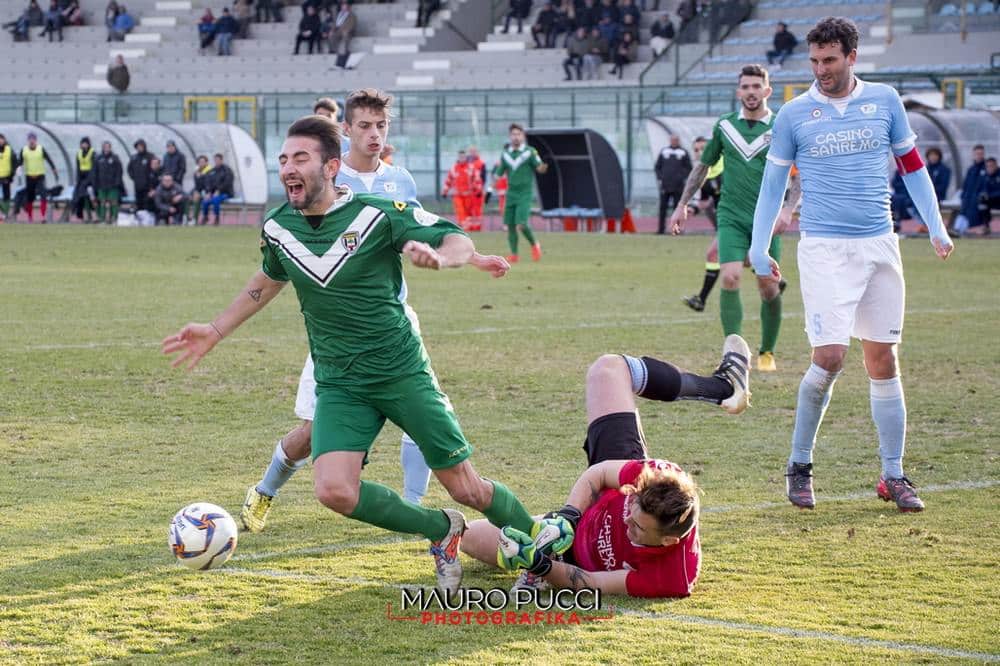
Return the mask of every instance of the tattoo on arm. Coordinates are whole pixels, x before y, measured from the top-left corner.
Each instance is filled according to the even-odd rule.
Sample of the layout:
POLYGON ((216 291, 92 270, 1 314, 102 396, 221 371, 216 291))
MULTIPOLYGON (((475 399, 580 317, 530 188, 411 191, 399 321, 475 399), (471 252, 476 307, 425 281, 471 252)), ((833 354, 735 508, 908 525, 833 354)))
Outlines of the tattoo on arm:
POLYGON ((260 302, 262 294, 262 290, 258 288, 259 289, 253 289, 247 292, 252 300, 256 302, 260 302))
POLYGON ((685 205, 691 200, 695 193, 704 183, 709 167, 699 161, 693 168, 688 178, 678 206, 685 205))
POLYGON ((572 589, 577 590, 587 588, 592 589, 595 587, 586 573, 581 569, 575 566, 569 566, 569 572, 568 576, 572 589))

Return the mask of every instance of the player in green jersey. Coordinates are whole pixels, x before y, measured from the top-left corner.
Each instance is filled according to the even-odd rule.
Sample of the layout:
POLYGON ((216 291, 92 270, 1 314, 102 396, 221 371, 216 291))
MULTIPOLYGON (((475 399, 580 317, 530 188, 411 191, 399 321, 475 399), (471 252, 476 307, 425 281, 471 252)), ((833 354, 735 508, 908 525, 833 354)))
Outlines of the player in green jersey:
POLYGON ((541 160, 536 149, 527 145, 524 129, 521 125, 514 123, 509 126, 509 144, 502 152, 498 163, 492 172, 496 178, 508 174, 508 186, 503 220, 508 232, 508 240, 511 254, 507 258, 511 263, 518 262, 518 227, 531 245, 533 260, 538 261, 542 255, 540 243, 535 239, 529 220, 534 191, 534 172, 545 174, 549 166, 541 160))
MULTIPOLYGON (((431 469, 455 501, 480 510, 498 528, 511 523, 530 533, 535 522, 506 485, 479 477, 468 460, 473 449, 464 437, 448 398, 440 390, 421 339, 408 319, 398 296, 402 282, 402 254, 420 269, 459 268, 467 263, 475 251, 472 241, 455 224, 410 205, 333 186, 340 164, 340 133, 336 125, 319 116, 309 116, 292 123, 278 159, 288 202, 267 214, 261 237, 262 266, 232 303, 209 324, 190 324, 162 341, 164 354, 179 353, 172 363, 192 368, 220 341, 273 299, 287 282, 293 283, 303 313, 315 370, 317 404, 312 435, 315 492, 321 503, 344 516, 397 532, 422 535, 431 540, 440 590, 455 592, 460 584, 462 571, 457 552, 466 523, 460 511, 430 509, 408 502, 384 485, 360 479, 367 453, 387 418, 413 436, 431 469)), ((480 268, 498 276, 510 269, 503 257, 492 257, 480 268)))
MULTIPOLYGON (((718 227, 718 250, 722 284, 720 292, 720 312, 724 335, 741 334, 743 310, 739 289, 745 260, 750 246, 754 212, 764 170, 774 116, 766 102, 772 92, 767 70, 759 65, 747 65, 741 69, 736 93, 741 105, 739 111, 723 115, 714 126, 712 136, 701 157, 688 179, 680 203, 671 218, 673 234, 680 233, 687 215, 687 203, 703 183, 710 167, 723 155, 725 162, 725 174, 717 213, 718 227)), ((760 314, 762 330, 757 369, 766 372, 776 370, 774 350, 780 329, 782 305, 779 284, 767 279, 757 279, 761 299, 760 314)), ((780 234, 788 225, 799 198, 797 181, 793 181, 792 190, 787 205, 782 209, 770 248, 772 257, 780 255, 781 243, 780 234)))

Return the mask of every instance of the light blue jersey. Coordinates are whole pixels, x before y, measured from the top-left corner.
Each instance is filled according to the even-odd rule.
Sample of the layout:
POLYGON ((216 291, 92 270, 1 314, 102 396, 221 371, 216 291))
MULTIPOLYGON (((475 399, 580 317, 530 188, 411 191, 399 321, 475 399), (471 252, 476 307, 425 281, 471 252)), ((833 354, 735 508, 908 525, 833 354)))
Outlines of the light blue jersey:
POLYGON ((368 193, 386 198, 405 202, 413 206, 421 207, 417 197, 416 184, 411 174, 404 168, 387 164, 381 160, 376 171, 361 173, 348 166, 342 161, 340 169, 335 180, 337 185, 347 185, 354 193, 368 193))
POLYGON ((915 138, 898 92, 890 86, 857 80, 855 90, 845 98, 831 99, 821 93, 815 82, 808 91, 785 104, 778 113, 773 127, 771 144, 767 159, 781 166, 796 165, 801 178, 802 198, 800 229, 818 237, 872 237, 892 232, 890 201, 889 167, 894 155, 901 155, 913 149, 915 138))

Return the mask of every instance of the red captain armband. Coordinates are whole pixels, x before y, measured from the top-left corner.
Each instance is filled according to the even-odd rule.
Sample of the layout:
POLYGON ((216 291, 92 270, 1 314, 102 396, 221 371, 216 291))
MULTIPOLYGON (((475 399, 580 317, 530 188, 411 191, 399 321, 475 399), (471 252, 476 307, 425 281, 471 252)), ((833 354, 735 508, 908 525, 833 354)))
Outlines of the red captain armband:
POLYGON ((913 173, 925 167, 925 164, 917 148, 913 147, 910 151, 901 156, 896 156, 895 159, 898 171, 903 175, 913 173))

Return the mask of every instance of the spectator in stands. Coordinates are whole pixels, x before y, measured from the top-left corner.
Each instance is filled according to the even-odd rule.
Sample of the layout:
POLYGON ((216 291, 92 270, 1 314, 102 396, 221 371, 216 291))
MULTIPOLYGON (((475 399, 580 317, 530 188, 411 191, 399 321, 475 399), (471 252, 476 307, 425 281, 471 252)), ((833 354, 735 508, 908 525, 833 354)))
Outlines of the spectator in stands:
POLYGON ((77 0, 68 0, 70 1, 61 7, 62 24, 69 26, 79 26, 83 25, 83 16, 82 11, 77 0))
POLYGON ((47 192, 45 180, 45 163, 49 165, 57 182, 59 178, 58 170, 48 153, 37 141, 37 135, 33 132, 29 132, 27 136, 28 145, 21 149, 19 161, 25 177, 25 208, 29 222, 33 222, 33 203, 36 196, 40 197, 40 212, 44 224, 47 212, 47 192))
POLYGON ((555 44, 555 37, 558 20, 558 15, 552 2, 548 0, 543 4, 543 7, 536 17, 536 21, 531 27, 531 33, 537 49, 548 48, 553 48, 555 44))
POLYGON ((29 35, 30 24, 29 11, 25 10, 20 17, 14 21, 3 24, 3 28, 10 31, 15 42, 19 42, 30 41, 30 33, 29 35))
POLYGON ((610 17, 606 15, 601 18, 597 28, 601 36, 608 46, 608 48, 604 58, 604 62, 608 62, 611 54, 616 49, 617 45, 621 38, 621 25, 612 21, 610 17))
POLYGON ((196 159, 196 167, 194 173, 194 187, 189 198, 192 212, 190 216, 192 219, 196 219, 202 202, 211 195, 210 186, 210 181, 211 167, 207 156, 203 155, 198 155, 196 159))
POLYGON ((29 23, 31 27, 40 27, 45 25, 45 14, 36 0, 30 0, 27 10, 26 10, 29 23))
POLYGON ((622 79, 625 64, 636 61, 638 50, 638 43, 633 37, 632 32, 624 32, 621 40, 615 49, 613 57, 614 66, 609 72, 613 75, 617 74, 618 78, 622 79))
POLYGON ((576 25, 587 29, 589 33, 597 24, 599 20, 599 9, 596 4, 596 0, 584 0, 584 4, 582 8, 578 7, 576 13, 576 25))
POLYGON ((283 22, 280 2, 273 0, 256 0, 257 5, 255 18, 256 22, 261 23, 274 21, 275 22, 283 22))
POLYGON ((149 199, 150 192, 156 185, 150 165, 153 156, 147 149, 147 145, 144 139, 139 139, 134 144, 136 152, 130 159, 127 169, 127 173, 132 180, 135 187, 135 204, 136 210, 149 210, 151 206, 149 199))
POLYGON ((10 207, 11 195, 11 184, 13 180, 14 174, 19 164, 17 156, 3 134, 0 134, 0 221, 5 220, 10 207))
POLYGON ((348 2, 342 1, 335 17, 329 37, 329 52, 337 54, 336 66, 342 68, 346 67, 350 54, 349 46, 357 27, 357 17, 348 2))
POLYGON ((518 28, 517 31, 520 35, 523 31, 523 21, 530 15, 532 0, 509 0, 509 10, 506 16, 504 27, 502 31, 503 34, 508 34, 510 27, 510 23, 512 19, 516 20, 518 28))
POLYGON ((43 38, 47 33, 51 43, 55 34, 58 34, 59 42, 63 41, 62 24, 62 15, 57 0, 50 0, 49 9, 45 12, 44 25, 44 29, 38 36, 43 38))
POLYGON ((591 51, 592 40, 588 35, 585 27, 580 26, 573 35, 570 36, 567 42, 567 57, 563 62, 563 67, 565 74, 564 81, 570 81, 572 78, 570 67, 575 67, 577 81, 582 79, 582 69, 584 57, 591 51))
POLYGON ((598 22, 605 18, 609 19, 612 24, 621 24, 621 12, 613 0, 601 0, 601 3, 598 9, 598 22))
POLYGON ((218 41, 218 56, 229 56, 233 53, 231 45, 233 37, 238 32, 238 25, 235 19, 232 15, 228 7, 222 9, 222 14, 215 23, 215 35, 218 41))
POLYGON ((633 42, 638 46, 639 40, 639 25, 633 18, 631 14, 624 14, 621 26, 621 33, 622 37, 627 33, 631 34, 633 42))
POLYGON ((215 41, 215 27, 216 21, 211 9, 206 7, 204 12, 201 17, 198 24, 199 44, 199 48, 202 53, 215 41))
POLYGON ((108 84, 119 93, 125 93, 130 84, 130 73, 126 65, 122 54, 117 54, 113 62, 108 68, 106 76, 108 84))
POLYGON ((119 5, 119 12, 114 21, 109 37, 109 41, 124 41, 126 34, 130 33, 135 26, 135 20, 129 13, 125 5, 119 5))
POLYGON ((674 26, 670 19, 668 14, 664 14, 651 26, 649 43, 655 57, 658 56, 664 52, 674 38, 675 34, 674 26))
POLYGON ((426 27, 428 24, 434 12, 438 11, 440 7, 440 0, 419 0, 418 4, 417 17, 415 27, 426 27))
POLYGON ((566 46, 569 38, 574 32, 577 26, 576 19, 576 7, 573 0, 562 0, 561 4, 556 10, 556 25, 554 30, 555 44, 557 44, 559 37, 565 33, 566 35, 563 46, 566 46))
POLYGON ((766 52, 769 65, 777 65, 779 69, 787 57, 792 54, 798 43, 796 38, 788 29, 788 25, 780 21, 777 25, 773 40, 773 49, 766 52))
POLYGON ((164 173, 161 177, 160 182, 153 195, 153 199, 155 208, 156 224, 175 225, 183 224, 185 212, 187 204, 185 195, 182 188, 169 173, 164 173))
POLYGON ((71 205, 75 217, 89 224, 92 220, 92 215, 96 206, 94 178, 95 154, 89 138, 85 136, 81 139, 80 146, 76 154, 76 177, 71 205))
POLYGON ((186 159, 183 153, 178 150, 176 143, 172 140, 166 141, 166 151, 162 160, 163 170, 163 174, 169 174, 177 185, 182 185, 186 172, 186 159))
POLYGON ((110 141, 104 141, 102 145, 101 154, 96 157, 94 171, 94 182, 97 198, 97 214, 98 222, 104 221, 108 224, 113 224, 117 219, 119 204, 124 190, 123 177, 123 169, 121 161, 117 155, 113 153, 110 141), (109 213, 105 219, 105 209, 109 213))
POLYGON ((237 27, 235 38, 241 39, 245 39, 249 38, 249 27, 252 17, 251 4, 251 0, 235 0, 233 7, 233 14, 236 21, 237 27))
POLYGON ((319 43, 322 27, 321 22, 314 6, 310 5, 305 8, 305 13, 300 21, 295 45, 294 54, 298 56, 301 44, 304 41, 308 43, 308 53, 313 54, 315 49, 319 43))
POLYGON ((599 28, 595 26, 591 31, 590 36, 590 51, 583 57, 583 66, 585 78, 589 80, 599 78, 599 65, 609 59, 609 46, 607 41, 601 34, 599 28))
POLYGON ((683 44, 694 43, 698 41, 699 33, 698 25, 699 7, 697 0, 681 0, 678 6, 677 13, 680 20, 680 24, 677 33, 677 42, 683 44))
POLYGON ((666 233, 666 222, 668 211, 672 211, 679 203, 688 176, 693 168, 689 153, 680 146, 680 136, 671 134, 669 140, 669 146, 662 149, 654 165, 654 169, 659 188, 658 234, 662 235, 666 233))
POLYGON ((208 188, 209 196, 202 200, 201 205, 202 224, 206 224, 208 219, 208 211, 211 206, 213 213, 213 225, 219 225, 221 210, 221 204, 234 196, 234 172, 224 163, 222 154, 218 153, 214 155, 215 164, 212 170, 208 175, 208 188))
POLYGON ((979 207, 979 196, 985 185, 986 174, 985 163, 985 147, 980 144, 973 147, 973 162, 968 169, 963 182, 961 194, 961 208, 954 224, 955 231, 963 235, 969 228, 984 224, 985 220, 981 219, 979 207))
POLYGON ((108 41, 110 41, 110 33, 113 27, 116 18, 120 10, 116 0, 110 0, 106 7, 104 17, 104 23, 109 33, 108 41))
POLYGON ((635 25, 638 27, 641 21, 641 12, 638 7, 634 4, 634 0, 620 0, 619 5, 619 9, 621 17, 620 21, 624 24, 626 16, 631 16, 635 25))

